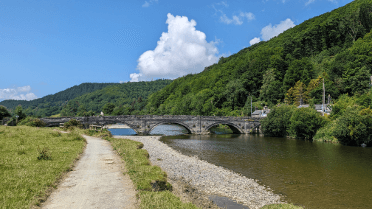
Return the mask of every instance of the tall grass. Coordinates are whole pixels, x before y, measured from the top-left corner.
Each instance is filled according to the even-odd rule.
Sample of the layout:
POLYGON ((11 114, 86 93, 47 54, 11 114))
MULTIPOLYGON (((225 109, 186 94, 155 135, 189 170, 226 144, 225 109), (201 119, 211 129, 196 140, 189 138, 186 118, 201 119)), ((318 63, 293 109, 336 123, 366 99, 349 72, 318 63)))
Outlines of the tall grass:
POLYGON ((85 140, 80 135, 75 133, 67 134, 62 134, 47 128, 39 128, 23 126, 12 127, 0 126, 0 208, 28 208, 33 205, 39 205, 46 197, 50 191, 51 187, 55 187, 62 174, 70 170, 74 161, 83 151, 85 144, 85 140))

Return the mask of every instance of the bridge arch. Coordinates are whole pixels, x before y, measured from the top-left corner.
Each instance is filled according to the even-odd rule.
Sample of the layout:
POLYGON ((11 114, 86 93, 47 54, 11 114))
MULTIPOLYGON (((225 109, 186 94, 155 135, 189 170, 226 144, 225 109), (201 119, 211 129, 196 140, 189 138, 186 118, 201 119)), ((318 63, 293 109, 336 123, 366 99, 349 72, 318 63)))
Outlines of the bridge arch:
POLYGON ((121 121, 117 120, 119 121, 114 120, 116 121, 112 121, 109 123, 104 125, 106 126, 120 123, 121 124, 128 126, 128 127, 136 132, 136 134, 139 134, 138 129, 135 125, 128 123, 124 121, 121 121))
POLYGON ((209 131, 212 127, 217 126, 221 124, 223 125, 227 125, 233 132, 235 134, 243 134, 245 133, 243 129, 242 128, 238 126, 233 123, 225 122, 218 122, 214 123, 206 127, 205 126, 205 130, 209 131))
POLYGON ((163 121, 161 122, 160 122, 153 124, 150 125, 150 129, 146 132, 149 134, 153 129, 159 125, 168 124, 174 124, 179 125, 183 127, 190 133, 192 133, 192 129, 187 125, 181 122, 177 121, 163 121))

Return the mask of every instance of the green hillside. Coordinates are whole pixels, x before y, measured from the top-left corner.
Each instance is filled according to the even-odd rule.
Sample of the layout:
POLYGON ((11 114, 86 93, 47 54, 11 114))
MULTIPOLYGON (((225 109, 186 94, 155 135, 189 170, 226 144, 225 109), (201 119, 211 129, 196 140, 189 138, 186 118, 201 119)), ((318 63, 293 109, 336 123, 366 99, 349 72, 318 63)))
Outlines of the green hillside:
POLYGON ((21 100, 5 100, 0 102, 0 105, 7 107, 8 110, 13 110, 19 105, 21 105, 28 115, 47 116, 58 114, 61 110, 63 105, 67 103, 70 100, 81 95, 101 89, 110 85, 117 85, 117 83, 82 83, 82 84, 71 87, 65 90, 52 95, 48 95, 41 98, 29 101, 21 100))
POLYGON ((306 21, 268 41, 264 41, 242 50, 236 54, 226 58, 222 57, 217 64, 208 67, 201 73, 194 75, 188 75, 177 79, 160 91, 153 94, 149 97, 145 111, 149 114, 196 115, 247 115, 250 111, 250 94, 253 98, 254 106, 271 105, 279 103, 298 104, 301 98, 306 103, 317 103, 321 101, 322 95, 322 80, 325 79, 326 93, 336 100, 341 94, 358 95, 365 93, 369 88, 369 79, 372 67, 372 0, 357 0, 345 6, 306 21))
POLYGON ((132 82, 115 85, 108 86, 102 89, 89 93, 84 94, 69 101, 63 108, 61 112, 62 116, 81 116, 94 114, 99 113, 103 110, 105 105, 108 112, 104 111, 107 114, 123 115, 136 114, 141 114, 140 112, 146 104, 146 101, 149 95, 160 90, 171 83, 171 80, 155 80, 157 81, 145 82, 132 82))

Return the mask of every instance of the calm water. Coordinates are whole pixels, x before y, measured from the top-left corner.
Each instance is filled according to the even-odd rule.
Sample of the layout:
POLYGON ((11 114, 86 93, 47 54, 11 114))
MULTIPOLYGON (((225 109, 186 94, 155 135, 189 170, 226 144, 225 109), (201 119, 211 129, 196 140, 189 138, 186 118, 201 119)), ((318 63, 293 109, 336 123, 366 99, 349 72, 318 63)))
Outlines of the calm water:
MULTIPOLYGON (((282 138, 265 137, 256 135, 211 135, 205 136, 191 135, 165 136, 160 140, 186 155, 196 155, 203 160, 230 169, 247 177, 257 179, 263 184, 273 189, 275 193, 286 195, 287 201, 310 208, 372 208, 372 148, 350 147, 325 143, 313 143, 305 141, 282 138)), ((158 126, 157 134, 172 127, 169 135, 174 135, 179 126, 158 126)))

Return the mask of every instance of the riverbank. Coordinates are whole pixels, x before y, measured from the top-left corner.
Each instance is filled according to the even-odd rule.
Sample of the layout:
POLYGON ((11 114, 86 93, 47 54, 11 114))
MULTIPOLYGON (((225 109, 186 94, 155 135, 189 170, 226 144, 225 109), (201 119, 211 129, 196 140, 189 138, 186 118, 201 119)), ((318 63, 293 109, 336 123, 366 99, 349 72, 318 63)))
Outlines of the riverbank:
POLYGON ((190 185, 203 195, 208 196, 216 195, 230 198, 252 209, 262 207, 270 204, 281 203, 279 195, 273 193, 270 189, 258 184, 254 179, 250 179, 226 169, 198 159, 197 157, 185 156, 169 147, 165 144, 159 141, 160 136, 113 136, 116 138, 125 138, 143 143, 144 147, 143 148, 147 150, 150 156, 150 160, 153 165, 157 165, 167 172, 169 179, 174 182, 182 182, 190 185))

